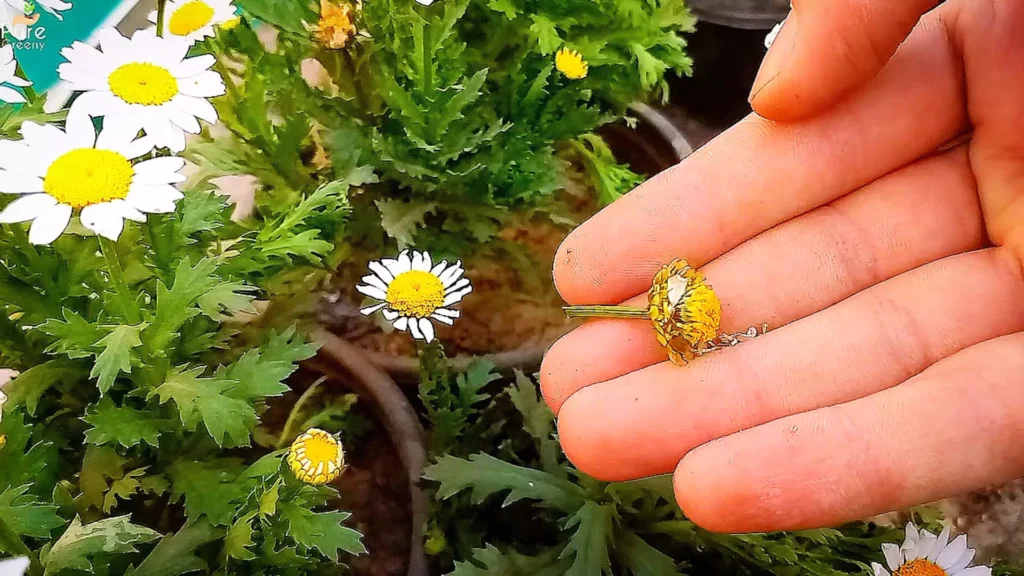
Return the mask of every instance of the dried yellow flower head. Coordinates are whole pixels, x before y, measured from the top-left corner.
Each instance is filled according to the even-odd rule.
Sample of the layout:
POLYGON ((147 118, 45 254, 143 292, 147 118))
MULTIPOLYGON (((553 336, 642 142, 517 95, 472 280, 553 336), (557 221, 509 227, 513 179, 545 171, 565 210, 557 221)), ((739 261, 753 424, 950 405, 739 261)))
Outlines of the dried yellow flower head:
POLYGON ((356 27, 353 21, 352 6, 348 4, 335 4, 327 0, 321 0, 320 18, 313 30, 313 34, 317 43, 326 48, 333 49, 343 49, 356 32, 356 27))
POLYGON ((322 485, 335 481, 341 474, 345 465, 343 448, 341 444, 334 436, 323 430, 313 428, 300 435, 292 444, 287 455, 287 462, 294 475, 302 482, 312 485, 322 485))
POLYGON ((652 321, 658 341, 667 351, 671 360, 677 364, 685 364, 711 345, 718 337, 722 314, 721 304, 717 296, 701 274, 680 259, 664 267, 655 277, 649 292, 648 316, 652 321))

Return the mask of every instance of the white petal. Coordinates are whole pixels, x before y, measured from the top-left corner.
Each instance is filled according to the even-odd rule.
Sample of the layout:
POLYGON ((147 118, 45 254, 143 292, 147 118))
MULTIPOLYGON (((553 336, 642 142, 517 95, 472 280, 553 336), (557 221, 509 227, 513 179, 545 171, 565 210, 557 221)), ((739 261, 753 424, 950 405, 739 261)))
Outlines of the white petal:
POLYGON ((372 286, 366 285, 357 285, 356 288, 357 291, 367 296, 380 300, 386 300, 387 294, 383 291, 378 288, 372 286))
POLYGON ((393 310, 389 309, 385 309, 382 314, 386 320, 390 321, 394 321, 399 318, 400 314, 393 310))
POLYGON ((16 90, 2 85, 0 85, 0 102, 4 102, 14 104, 23 103, 27 102, 26 98, 16 90))
POLYGON ((963 571, 958 574, 950 575, 951 576, 991 576, 992 572, 990 567, 984 566, 976 566, 967 569, 963 571))
POLYGON ((407 250, 400 252, 398 259, 398 270, 402 273, 410 271, 412 268, 412 263, 407 250))
POLYGON ((967 547, 967 540, 966 535, 960 535, 955 538, 940 554, 935 562, 942 568, 946 569, 958 561, 966 551, 967 547))
POLYGON ((112 207, 117 210, 121 217, 127 219, 142 223, 146 221, 146 215, 132 206, 126 201, 126 200, 119 199, 108 202, 112 207))
POLYGON ((369 316, 385 307, 388 304, 384 303, 381 303, 361 309, 360 312, 364 315, 369 316))
POLYGON ((469 287, 464 290, 452 293, 446 296, 442 306, 450 306, 456 303, 461 301, 464 297, 472 291, 472 287, 469 287))
POLYGON ((203 54, 203 55, 187 58, 182 61, 171 68, 170 71, 176 78, 191 78, 211 69, 216 62, 216 58, 211 54, 203 54))
POLYGON ((449 318, 457 319, 461 317, 461 311, 455 310, 450 310, 446 308, 439 308, 434 311, 435 315, 436 314, 448 317, 449 318))
POLYGON ((425 342, 429 343, 433 341, 435 334, 434 328, 430 321, 425 318, 419 319, 419 327, 424 337, 425 342))
POLYGON ((873 571, 873 576, 891 576, 889 572, 883 568, 880 564, 874 562, 871 564, 873 571))
POLYGON ((48 194, 31 194, 19 198, 7 206, 0 215, 0 222, 5 224, 21 222, 32 220, 45 213, 50 209, 57 204, 57 200, 48 194))
POLYGON ((424 6, 428 6, 432 5, 435 0, 416 0, 417 3, 424 6))
POLYGON ((184 131, 170 122, 165 116, 161 118, 151 118, 146 122, 145 127, 146 134, 152 138, 153 143, 157 146, 161 146, 166 147, 173 152, 180 152, 184 150, 186 142, 184 131))
POLYGON ((178 80, 179 93, 186 95, 201 98, 211 98, 221 96, 225 94, 226 90, 224 82, 218 74, 214 72, 205 72, 191 78, 178 80))
POLYGON ((148 213, 169 213, 175 211, 175 202, 184 196, 171 186, 156 186, 137 184, 133 183, 125 200, 130 206, 141 212, 148 213))
POLYGON ((427 272, 431 269, 432 263, 429 254, 425 252, 417 252, 413 251, 413 269, 415 270, 427 272))
POLYGON ((894 571, 898 569, 903 562, 901 552, 900 546, 890 543, 883 543, 881 547, 884 556, 889 569, 894 571))
POLYGON ((57 204, 35 218, 29 232, 29 240, 32 244, 41 245, 48 245, 58 238, 64 231, 67 227, 70 221, 72 213, 71 206, 64 204, 57 204))
POLYGON ((175 125, 190 134, 199 134, 201 131, 201 126, 195 116, 184 111, 172 105, 164 106, 163 110, 168 119, 175 125))
POLYGON ((42 160, 40 155, 23 143, 6 140, 0 140, 0 168, 11 170, 22 174, 43 177, 49 166, 48 162, 42 160))
POLYGON ((131 42, 113 27, 108 27, 100 30, 98 34, 100 48, 104 54, 132 54, 132 49, 131 42))
POLYGON ((964 554, 962 554, 960 559, 954 563, 946 570, 949 576, 957 576, 958 573, 966 569, 974 558, 976 553, 975 549, 968 548, 964 554))
POLYGON ((6 83, 18 87, 28 87, 34 84, 30 81, 17 76, 12 76, 6 80, 6 83))
POLYGON ((429 317, 446 325, 450 326, 454 325, 454 319, 445 316, 439 315, 436 312, 429 317))
POLYGON ((447 288, 461 278, 465 271, 460 261, 452 266, 439 276, 443 285, 447 288))
POLYGON ((372 261, 368 264, 368 268, 372 271, 386 284, 388 284, 395 279, 393 274, 380 262, 376 261, 372 261))
POLYGON ((382 281, 378 276, 371 274, 365 276, 361 279, 364 283, 377 288, 386 292, 388 288, 387 284, 382 281))
POLYGON ((43 182, 42 178, 35 176, 27 175, 6 170, 0 170, 0 192, 9 193, 33 193, 43 191, 43 182))
POLYGON ((928 554, 927 559, 933 562, 935 562, 947 545, 950 534, 950 528, 947 526, 941 531, 937 538, 937 540, 931 552, 928 554))
POLYGON ((203 98, 199 98, 187 95, 179 94, 174 97, 170 104, 186 113, 203 120, 211 124, 216 124, 218 120, 218 115, 216 109, 210 102, 203 98))
POLYGON ((170 184, 184 182, 187 178, 178 172, 185 167, 185 160, 178 157, 160 157, 140 162, 134 166, 135 174, 134 183, 155 185, 170 184))
POLYGON ((414 339, 423 340, 424 336, 419 327, 418 323, 416 319, 410 319, 408 326, 409 326, 409 330, 412 335, 414 339))
POLYGON ((16 558, 0 560, 0 573, 4 576, 24 576, 30 565, 30 560, 24 556, 16 558))
POLYGON ((466 278, 462 278, 457 282, 449 287, 446 288, 445 293, 449 294, 463 290, 468 287, 471 289, 470 281, 466 278))
POLYGON ((407 331, 409 324, 409 318, 405 317, 401 317, 394 321, 393 327, 400 331, 407 331))
POLYGON ((119 209, 108 202, 84 207, 81 211, 80 218, 83 225, 97 234, 113 241, 117 240, 123 230, 124 220, 120 213, 119 209))
POLYGON ((393 276, 391 277, 396 277, 404 272, 401 268, 397 259, 384 259, 380 261, 382 266, 393 276))
POLYGON ((440 274, 444 271, 447 266, 447 260, 443 260, 437 264, 429 271, 434 275, 440 277, 440 274))
POLYGON ((919 533, 917 528, 912 522, 908 522, 905 528, 905 532, 906 534, 904 543, 909 542, 917 542, 919 539, 919 533))
POLYGON ((139 147, 137 143, 142 126, 136 116, 123 113, 105 114, 103 121, 103 126, 97 138, 96 147, 116 152, 131 160, 147 154, 153 150, 151 142, 148 149, 139 147))

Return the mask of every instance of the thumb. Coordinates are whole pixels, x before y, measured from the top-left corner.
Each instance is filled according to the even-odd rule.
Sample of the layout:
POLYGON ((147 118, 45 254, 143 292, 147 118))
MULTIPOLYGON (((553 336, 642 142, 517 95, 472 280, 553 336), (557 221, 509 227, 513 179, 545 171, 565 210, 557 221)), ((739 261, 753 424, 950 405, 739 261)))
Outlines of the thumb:
POLYGON ((793 8, 762 64, 754 83, 750 98, 751 105, 759 115, 776 121, 793 121, 819 113, 877 74, 909 34, 921 16, 937 4, 938 0, 792 0, 793 8))

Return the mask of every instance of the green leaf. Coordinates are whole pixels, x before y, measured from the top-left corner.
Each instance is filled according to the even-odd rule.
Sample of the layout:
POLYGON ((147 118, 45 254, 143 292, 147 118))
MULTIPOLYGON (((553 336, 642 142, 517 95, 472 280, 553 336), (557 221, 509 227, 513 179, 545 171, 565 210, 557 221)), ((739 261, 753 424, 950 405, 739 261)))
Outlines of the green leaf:
POLYGON ((259 513, 261 517, 271 517, 276 514, 278 505, 280 498, 280 489, 283 481, 279 478, 270 489, 265 492, 260 498, 259 503, 259 513))
POLYGON ((256 310, 252 303, 255 298, 253 294, 257 289, 240 282, 223 282, 213 287, 209 292, 197 298, 197 304, 202 312, 208 317, 215 320, 222 320, 240 313, 255 313, 256 310))
POLYGON ((503 13, 509 20, 514 20, 519 12, 514 0, 489 0, 488 7, 492 10, 503 13))
POLYGON ((217 265, 215 261, 208 259, 202 259, 193 267, 187 257, 178 264, 171 287, 167 287, 162 281, 158 281, 155 313, 152 322, 146 330, 145 334, 148 346, 153 350, 162 351, 167 348, 178 331, 189 320, 202 312, 195 305, 198 299, 218 285, 220 281, 214 274, 217 265))
POLYGON ((396 240, 400 249, 414 245, 414 237, 419 229, 425 226, 425 217, 436 210, 437 204, 433 202, 403 202, 399 200, 376 200, 375 204, 381 214, 381 223, 387 235, 396 240))
POLYGON ((39 331, 56 339, 45 351, 52 354, 64 354, 73 359, 90 357, 96 355, 95 347, 98 341, 110 331, 101 326, 88 322, 75 312, 66 308, 63 311, 64 322, 51 318, 38 327, 39 331))
POLYGON ((145 475, 145 468, 140 468, 126 473, 120 478, 115 479, 111 484, 108 491, 104 497, 102 510, 105 514, 109 514, 117 504, 118 499, 123 500, 128 500, 136 493, 142 490, 142 486, 139 478, 145 475))
POLYGON ((7 410, 0 424, 0 436, 6 436, 6 444, 0 451, 0 489, 27 484, 31 484, 35 493, 49 484, 47 491, 51 489, 55 480, 56 468, 59 464, 60 458, 56 448, 49 442, 40 442, 31 445, 32 426, 25 422, 23 413, 19 410, 7 410))
POLYGON ((80 365, 62 358, 58 358, 31 368, 15 378, 4 387, 4 391, 8 398, 5 405, 8 410, 24 404, 28 413, 34 416, 40 399, 46 391, 61 382, 73 383, 81 377, 80 365))
POLYGON ((503 503, 503 507, 525 498, 537 500, 541 506, 574 513, 584 502, 583 489, 569 481, 546 472, 513 465, 481 452, 466 460, 447 455, 440 458, 437 463, 427 468, 424 473, 424 478, 441 483, 438 493, 439 498, 446 499, 467 488, 472 490, 471 496, 473 503, 481 503, 486 497, 508 490, 509 494, 503 503))
POLYGON ((13 487, 7 489, 0 493, 0 520, 10 528, 18 537, 27 536, 38 538, 49 538, 52 530, 65 524, 66 520, 57 515, 58 507, 41 503, 33 494, 27 494, 30 486, 26 484, 17 488, 13 487))
POLYGON ((611 563, 608 553, 608 544, 612 531, 612 510, 593 501, 587 501, 566 523, 566 530, 576 528, 566 548, 562 554, 563 558, 573 557, 573 564, 566 573, 566 576, 599 576, 603 574, 611 574, 611 563))
POLYGON ((93 427, 85 432, 87 442, 98 445, 116 443, 126 448, 134 447, 143 441, 153 447, 158 447, 159 434, 166 429, 166 421, 156 418, 152 412, 137 410, 129 406, 118 406, 108 397, 100 400, 82 419, 93 427))
POLYGON ((315 513, 307 509, 283 500, 280 504, 280 515, 289 524, 288 535, 305 548, 315 549, 333 561, 338 561, 340 552, 344 551, 354 555, 365 554, 366 549, 362 542, 362 534, 341 524, 352 515, 347 512, 335 512, 315 513))
POLYGON ((676 562, 671 558, 655 548, 638 535, 628 530, 624 530, 615 547, 615 552, 621 559, 622 564, 636 576, 676 576, 681 574, 676 562))
POLYGON ((122 372, 131 374, 131 349, 141 346, 142 342, 140 338, 141 331, 147 327, 145 323, 133 326, 118 326, 109 334, 96 342, 96 346, 103 348, 102 352, 98 355, 89 378, 98 378, 98 385, 101 395, 109 390, 117 376, 122 372))
POLYGON ((316 16, 310 8, 310 4, 299 1, 282 2, 278 0, 240 0, 236 3, 245 12, 260 20, 281 28, 289 32, 305 36, 308 32, 303 23, 316 21, 316 16))
POLYGON ((551 20, 539 14, 535 14, 531 16, 533 23, 529 29, 536 36, 541 53, 546 56, 553 54, 564 44, 555 26, 551 20))
POLYGON ((261 244, 259 249, 266 258, 277 257, 292 261, 294 257, 311 262, 319 262, 321 257, 330 253, 334 248, 333 244, 319 238, 320 230, 312 229, 297 234, 289 235, 261 244))
POLYGON ((234 523, 229 530, 224 543, 224 553, 226 557, 233 558, 244 561, 255 559, 257 555, 248 549, 256 543, 252 539, 254 532, 252 522, 258 512, 251 512, 234 523))
POLYGON ((78 498, 84 507, 103 508, 111 482, 125 478, 125 467, 127 460, 116 452, 112 447, 89 445, 84 456, 79 479, 79 486, 82 492, 78 498))
POLYGON ((526 431, 537 440, 546 441, 551 439, 554 429, 554 414, 545 402, 538 397, 537 389, 533 382, 520 371, 516 371, 516 385, 509 389, 509 395, 516 409, 522 414, 526 431))
POLYGON ((523 555, 513 550, 509 550, 504 554, 492 545, 488 544, 485 549, 477 549, 473 551, 473 560, 476 564, 468 562, 456 562, 456 569, 447 576, 564 576, 571 563, 568 559, 559 559, 560 548, 550 549, 536 556, 529 556, 523 555))
POLYGON ((200 378, 203 368, 199 367, 191 370, 180 368, 173 371, 164 383, 150 393, 150 397, 158 396, 162 405, 173 399, 177 406, 183 425, 190 429, 194 429, 198 421, 202 421, 211 436, 219 446, 241 446, 248 445, 250 440, 250 432, 255 426, 258 420, 256 413, 252 406, 245 401, 227 396, 225 392, 233 388, 237 382, 215 378, 200 378))
POLYGON ((76 517, 67 530, 50 549, 42 561, 45 567, 45 576, 49 576, 68 569, 91 572, 93 567, 90 558, 99 554, 124 554, 137 552, 135 545, 149 542, 160 538, 160 534, 148 528, 131 523, 128 515, 105 519, 86 525, 82 524, 80 518, 76 517))
POLYGON ((223 537, 223 530, 217 529, 204 519, 188 523, 176 533, 164 537, 137 568, 129 568, 125 576, 177 576, 205 569, 207 564, 195 555, 195 551, 200 547, 223 537))
POLYGON ((231 524, 240 502, 248 495, 249 491, 244 483, 236 482, 239 477, 238 461, 222 459, 210 462, 199 462, 188 460, 177 460, 169 470, 173 485, 171 501, 176 503, 184 496, 186 513, 190 519, 196 520, 205 515, 215 526, 227 526, 231 524))
POLYGON ((280 396, 290 388, 283 382, 298 368, 297 363, 312 357, 317 351, 317 345, 307 343, 300 337, 296 336, 296 329, 292 328, 279 334, 273 333, 267 343, 258 349, 249 350, 236 362, 218 370, 216 377, 237 383, 225 393, 228 396, 248 401, 269 397, 280 396))

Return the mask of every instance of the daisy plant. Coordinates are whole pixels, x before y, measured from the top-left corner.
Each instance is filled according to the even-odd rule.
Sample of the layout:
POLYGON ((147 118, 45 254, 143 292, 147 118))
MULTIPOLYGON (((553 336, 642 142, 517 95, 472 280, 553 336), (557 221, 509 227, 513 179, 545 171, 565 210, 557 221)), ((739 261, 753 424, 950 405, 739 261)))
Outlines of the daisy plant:
MULTIPOLYGON (((340 172, 293 190, 295 202, 257 220, 232 221, 233 207, 204 179, 185 180, 187 138, 219 120, 213 101, 226 87, 207 45, 212 28, 234 16, 231 3, 169 3, 157 18, 166 27, 125 36, 113 29, 100 30, 97 48, 78 42, 65 49, 60 74, 76 94, 67 110, 50 115, 40 113, 41 101, 18 75, 9 46, 0 52, 0 257, 0 431, 0 573, 58 576, 83 573, 131 575, 203 573, 304 575, 333 573, 352 555, 365 552, 360 533, 347 525, 348 514, 335 509, 338 494, 332 486, 345 467, 335 419, 322 418, 287 451, 290 430, 262 417, 289 389, 286 380, 315 351, 292 308, 275 306, 299 278, 304 290, 338 262, 351 188, 368 179, 365 171, 340 172), (10 113, 14 101, 27 113, 10 113)), ((50 0, 42 6, 57 9, 63 4, 50 0)))
POLYGON ((912 523, 907 523, 905 531, 906 535, 902 544, 886 543, 881 546, 887 568, 876 562, 871 563, 874 576, 991 576, 993 570, 987 566, 970 566, 975 556, 975 550, 967 546, 967 536, 962 534, 950 541, 950 530, 947 526, 937 535, 926 530, 920 530, 912 523))

